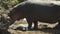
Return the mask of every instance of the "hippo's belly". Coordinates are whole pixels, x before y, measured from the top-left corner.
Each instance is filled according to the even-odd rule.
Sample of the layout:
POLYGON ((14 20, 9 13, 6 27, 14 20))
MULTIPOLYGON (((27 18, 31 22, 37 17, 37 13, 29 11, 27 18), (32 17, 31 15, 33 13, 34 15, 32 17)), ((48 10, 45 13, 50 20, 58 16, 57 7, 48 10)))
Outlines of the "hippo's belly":
POLYGON ((37 21, 49 23, 54 23, 58 22, 59 18, 60 17, 52 16, 43 16, 39 15, 41 16, 32 16, 30 17, 32 21, 37 21))
POLYGON ((59 20, 56 18, 50 17, 52 18, 39 18, 38 21, 43 22, 51 23, 55 23, 59 20))

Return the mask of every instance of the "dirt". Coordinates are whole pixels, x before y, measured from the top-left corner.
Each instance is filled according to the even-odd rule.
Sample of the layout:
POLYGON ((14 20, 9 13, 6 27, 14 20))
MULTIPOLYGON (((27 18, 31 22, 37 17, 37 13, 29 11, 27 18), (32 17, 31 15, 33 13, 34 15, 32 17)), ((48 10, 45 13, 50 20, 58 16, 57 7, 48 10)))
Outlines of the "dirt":
MULTIPOLYGON (((54 27, 54 24, 46 24, 45 22, 45 25, 50 25, 48 26, 52 28, 44 29, 34 30, 24 31, 20 30, 8 29, 8 31, 12 34, 60 34, 60 29, 53 29, 52 26, 54 27)), ((19 21, 15 22, 17 23, 13 23, 16 25, 23 23, 23 24, 28 22, 24 21, 26 20, 23 20, 19 21)), ((42 23, 40 23, 39 27, 45 27, 40 24, 42 23)), ((56 26, 56 23, 55 24, 56 26)))
POLYGON ((9 29, 8 31, 12 34, 60 34, 60 30, 49 29, 37 30, 29 31, 25 31, 17 30, 9 29))

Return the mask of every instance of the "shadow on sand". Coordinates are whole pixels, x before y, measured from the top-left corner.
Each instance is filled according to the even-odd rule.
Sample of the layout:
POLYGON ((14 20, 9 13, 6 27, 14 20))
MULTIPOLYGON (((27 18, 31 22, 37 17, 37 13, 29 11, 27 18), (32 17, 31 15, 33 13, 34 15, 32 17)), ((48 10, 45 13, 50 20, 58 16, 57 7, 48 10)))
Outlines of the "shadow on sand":
POLYGON ((0 30, 0 34, 12 34, 8 31, 4 30, 0 30))
POLYGON ((18 28, 14 30, 19 30, 24 32, 25 31, 41 31, 47 33, 56 34, 60 34, 60 29, 53 29, 49 28, 39 29, 34 30, 36 29, 26 30, 22 30, 21 28, 18 28))

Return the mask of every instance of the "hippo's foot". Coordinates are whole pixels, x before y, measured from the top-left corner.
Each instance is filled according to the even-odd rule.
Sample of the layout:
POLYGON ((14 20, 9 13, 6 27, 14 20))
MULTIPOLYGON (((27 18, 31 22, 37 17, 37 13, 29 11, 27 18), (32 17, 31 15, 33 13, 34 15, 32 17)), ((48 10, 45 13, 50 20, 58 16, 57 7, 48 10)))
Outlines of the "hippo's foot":
POLYGON ((37 30, 38 28, 33 27, 35 28, 32 29, 37 30))
POLYGON ((32 30, 32 28, 28 28, 27 30, 32 30))

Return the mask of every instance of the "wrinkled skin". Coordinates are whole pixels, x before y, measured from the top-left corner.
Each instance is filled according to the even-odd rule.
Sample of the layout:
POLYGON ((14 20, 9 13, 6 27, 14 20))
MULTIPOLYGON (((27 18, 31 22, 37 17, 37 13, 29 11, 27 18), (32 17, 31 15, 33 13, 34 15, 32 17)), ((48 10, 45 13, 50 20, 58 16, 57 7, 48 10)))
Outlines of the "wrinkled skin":
POLYGON ((38 25, 37 21, 38 23, 38 21, 50 23, 50 24, 54 23, 59 22, 58 26, 55 28, 59 28, 60 26, 60 6, 59 5, 51 4, 44 5, 40 4, 36 4, 27 2, 24 4, 23 3, 15 7, 10 11, 9 16, 11 20, 10 21, 12 25, 16 20, 20 20, 21 19, 26 18, 28 23, 28 29, 31 29, 32 25, 32 22, 34 22, 34 29, 35 29, 39 28, 37 27, 38 25))

